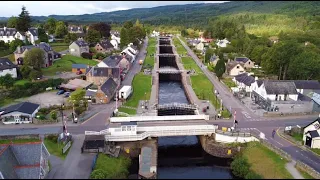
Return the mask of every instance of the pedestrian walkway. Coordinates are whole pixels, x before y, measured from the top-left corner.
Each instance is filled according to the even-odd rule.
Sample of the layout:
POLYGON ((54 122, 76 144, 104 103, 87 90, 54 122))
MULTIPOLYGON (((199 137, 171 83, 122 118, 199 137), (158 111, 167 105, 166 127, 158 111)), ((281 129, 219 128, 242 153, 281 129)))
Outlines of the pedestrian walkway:
POLYGON ((290 173, 293 177, 295 179, 304 179, 302 175, 300 173, 295 167, 296 162, 294 161, 292 161, 286 164, 286 168, 290 173))

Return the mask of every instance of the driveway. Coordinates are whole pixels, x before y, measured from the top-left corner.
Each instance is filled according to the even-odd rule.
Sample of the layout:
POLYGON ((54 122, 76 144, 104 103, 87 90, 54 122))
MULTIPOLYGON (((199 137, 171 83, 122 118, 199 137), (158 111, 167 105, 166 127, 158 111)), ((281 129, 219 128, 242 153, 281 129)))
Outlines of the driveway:
POLYGON ((54 105, 61 105, 61 104, 66 102, 67 99, 62 95, 56 95, 56 91, 49 91, 51 92, 46 92, 34 95, 29 97, 23 100, 25 101, 33 103, 40 104, 40 108, 47 107, 54 105))
POLYGON ((74 135, 73 137, 74 139, 73 144, 66 158, 62 165, 59 161, 55 163, 55 167, 54 168, 52 163, 52 172, 48 175, 47 179, 89 179, 89 178, 91 171, 91 167, 95 154, 91 153, 90 154, 85 153, 81 154, 81 147, 83 143, 85 135, 74 135))

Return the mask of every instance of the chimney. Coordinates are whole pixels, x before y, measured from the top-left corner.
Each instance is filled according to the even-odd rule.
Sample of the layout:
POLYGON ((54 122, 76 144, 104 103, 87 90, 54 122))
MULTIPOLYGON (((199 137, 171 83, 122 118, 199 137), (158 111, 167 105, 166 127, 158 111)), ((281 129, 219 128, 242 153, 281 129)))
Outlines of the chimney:
POLYGON ((21 47, 19 45, 17 48, 17 51, 20 55, 21 51, 21 47))
POLYGON ((259 80, 258 79, 257 75, 256 77, 255 75, 255 81, 259 80))

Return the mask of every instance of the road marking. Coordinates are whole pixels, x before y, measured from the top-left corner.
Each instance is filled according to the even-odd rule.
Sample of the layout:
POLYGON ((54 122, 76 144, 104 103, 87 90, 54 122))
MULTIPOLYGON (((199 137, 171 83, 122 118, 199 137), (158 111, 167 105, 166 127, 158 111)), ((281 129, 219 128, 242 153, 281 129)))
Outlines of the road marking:
POLYGON ((97 115, 101 113, 98 113, 94 115, 85 121, 80 124, 82 125, 84 124, 93 118, 97 115))

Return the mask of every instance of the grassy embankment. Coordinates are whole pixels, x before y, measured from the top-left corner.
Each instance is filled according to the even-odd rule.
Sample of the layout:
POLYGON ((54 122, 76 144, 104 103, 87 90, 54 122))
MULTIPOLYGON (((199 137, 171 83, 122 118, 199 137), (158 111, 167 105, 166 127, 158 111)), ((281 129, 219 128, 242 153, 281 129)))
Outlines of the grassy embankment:
MULTIPOLYGON (((133 89, 133 93, 131 97, 124 104, 124 106, 128 106, 130 107, 137 108, 140 100, 149 100, 150 98, 151 91, 152 85, 151 86, 152 76, 148 75, 144 75, 144 74, 145 73, 141 72, 137 74, 136 74, 134 78, 132 83, 133 89)), ((154 66, 154 56, 149 56, 154 54, 155 52, 156 38, 149 38, 147 50, 147 54, 143 65, 146 66, 154 66)), ((119 110, 121 112, 128 113, 126 114, 134 115, 136 114, 136 110, 123 107, 120 107, 119 110)))
POLYGON ((288 172, 285 166, 286 166, 287 160, 286 160, 277 154, 266 147, 262 144, 258 142, 251 142, 247 144, 247 146, 243 152, 243 155, 248 161, 251 166, 250 169, 251 170, 260 175, 265 179, 293 179, 292 175, 288 172))
POLYGON ((41 140, 39 139, 34 138, 31 138, 27 139, 16 139, 10 140, 6 139, 4 140, 0 140, 0 144, 8 144, 12 142, 15 143, 21 143, 34 142, 38 142, 41 140))
POLYGON ((52 48, 55 52, 59 52, 69 49, 69 45, 68 43, 52 42, 54 43, 49 43, 52 48))
MULTIPOLYGON (((71 148, 71 147, 63 154, 62 155, 62 150, 65 145, 59 142, 59 144, 56 139, 52 139, 46 138, 44 140, 44 143, 46 147, 50 154, 54 155, 62 159, 63 160, 67 157, 68 153, 71 148)), ((71 141, 71 145, 72 147, 72 143, 71 141)))
MULTIPOLYGON (((206 76, 201 70, 191 57, 183 57, 181 58, 185 69, 188 70, 194 69, 198 75, 190 76, 193 90, 199 99, 204 100, 208 100, 213 104, 216 109, 220 109, 221 105, 219 99, 216 99, 216 97, 214 94, 214 86, 206 76)), ((179 39, 175 38, 173 40, 178 54, 186 54, 187 52, 180 42, 179 39)), ((224 109, 222 113, 222 116, 227 118, 231 116, 231 115, 228 110, 224 109)))
POLYGON ((67 72, 71 72, 72 70, 72 64, 88 64, 91 66, 93 66, 97 64, 98 62, 92 60, 81 58, 83 57, 78 57, 70 55, 66 55, 61 58, 61 59, 54 62, 53 65, 47 68, 42 68, 43 75, 48 76, 52 76, 56 75, 56 72, 63 72, 63 71, 67 72))

